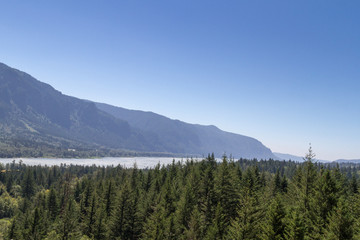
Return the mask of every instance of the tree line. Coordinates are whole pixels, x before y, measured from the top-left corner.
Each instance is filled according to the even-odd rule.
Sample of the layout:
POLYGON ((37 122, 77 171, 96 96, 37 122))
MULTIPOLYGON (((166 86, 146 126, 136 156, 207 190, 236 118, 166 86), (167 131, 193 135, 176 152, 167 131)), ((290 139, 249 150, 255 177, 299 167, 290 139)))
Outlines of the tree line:
POLYGON ((47 166, 27 166, 19 162, 0 166, 0 228, 3 239, 52 239, 184 239, 360 239, 360 197, 358 187, 358 173, 360 166, 352 164, 344 165, 314 163, 311 148, 305 162, 301 163, 270 160, 264 161, 242 159, 238 160, 224 156, 219 164, 212 154, 200 161, 189 159, 184 162, 174 162, 169 165, 158 165, 151 169, 125 168, 118 166, 79 166, 75 165, 47 166))

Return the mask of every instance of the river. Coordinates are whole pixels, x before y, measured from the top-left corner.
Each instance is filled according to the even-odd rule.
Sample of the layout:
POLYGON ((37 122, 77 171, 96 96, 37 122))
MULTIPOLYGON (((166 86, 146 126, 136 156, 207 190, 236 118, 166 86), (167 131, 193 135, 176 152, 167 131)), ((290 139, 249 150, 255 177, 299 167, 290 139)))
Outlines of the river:
MULTIPOLYGON (((177 161, 185 162, 188 160, 185 158, 177 158, 155 157, 107 157, 95 159, 97 158, 86 159, 48 158, 10 158, 0 159, 0 163, 5 165, 6 163, 10 163, 14 160, 18 164, 21 160, 23 164, 30 165, 37 165, 48 166, 65 164, 68 165, 92 165, 105 166, 112 165, 116 166, 120 164, 122 166, 128 168, 133 167, 136 162, 137 167, 141 169, 146 168, 153 168, 159 163, 163 165, 171 164, 173 160, 177 161)), ((199 161, 203 158, 194 158, 195 161, 199 161)))

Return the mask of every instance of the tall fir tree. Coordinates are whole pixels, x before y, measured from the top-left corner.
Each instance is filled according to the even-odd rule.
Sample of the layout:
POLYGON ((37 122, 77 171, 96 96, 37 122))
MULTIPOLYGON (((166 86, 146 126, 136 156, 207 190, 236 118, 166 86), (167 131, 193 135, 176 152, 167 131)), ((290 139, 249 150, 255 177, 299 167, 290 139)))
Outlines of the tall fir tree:
POLYGON ((332 240, 350 240, 357 239, 359 238, 355 238, 355 234, 354 227, 355 222, 350 212, 349 211, 349 207, 347 202, 343 199, 341 199, 338 205, 334 210, 330 216, 328 226, 323 237, 323 239, 332 240))
POLYGON ((236 212, 238 208, 238 198, 239 200, 238 189, 235 174, 236 174, 233 170, 236 168, 230 168, 226 155, 225 157, 224 155, 222 163, 218 166, 218 173, 216 177, 215 187, 217 195, 217 201, 221 208, 220 207, 222 218, 222 222, 218 223, 219 231, 219 235, 221 239, 224 236, 231 221, 233 219, 236 217, 236 212))
POLYGON ((264 225, 263 224, 263 229, 261 238, 264 240, 281 240, 285 239, 285 227, 286 229, 285 215, 286 215, 284 207, 281 201, 279 195, 272 200, 272 202, 269 207, 266 216, 266 221, 264 225))
POLYGON ((287 219, 286 218, 287 224, 285 230, 285 239, 288 240, 304 240, 305 236, 305 229, 304 216, 301 210, 297 206, 297 208, 291 210, 290 214, 288 214, 287 219))

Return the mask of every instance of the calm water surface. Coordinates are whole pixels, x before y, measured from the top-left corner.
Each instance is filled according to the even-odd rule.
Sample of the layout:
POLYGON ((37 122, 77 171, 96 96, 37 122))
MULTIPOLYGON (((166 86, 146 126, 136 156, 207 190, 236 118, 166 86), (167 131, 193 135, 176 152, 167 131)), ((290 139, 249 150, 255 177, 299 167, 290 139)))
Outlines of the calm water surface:
MULTIPOLYGON (((151 168, 155 167, 158 163, 168 165, 166 164, 171 164, 174 159, 177 162, 180 161, 184 163, 188 160, 185 158, 176 158, 154 157, 106 157, 108 158, 90 159, 75 159, 53 158, 14 158, 0 159, 1 164, 11 163, 14 159, 18 164, 21 159, 24 164, 29 165, 37 165, 48 166, 64 164, 69 165, 71 164, 76 165, 98 165, 103 166, 112 165, 116 166, 120 164, 121 166, 129 168, 133 167, 136 162, 137 168, 151 168)), ((203 158, 194 158, 195 161, 199 161, 203 158)))

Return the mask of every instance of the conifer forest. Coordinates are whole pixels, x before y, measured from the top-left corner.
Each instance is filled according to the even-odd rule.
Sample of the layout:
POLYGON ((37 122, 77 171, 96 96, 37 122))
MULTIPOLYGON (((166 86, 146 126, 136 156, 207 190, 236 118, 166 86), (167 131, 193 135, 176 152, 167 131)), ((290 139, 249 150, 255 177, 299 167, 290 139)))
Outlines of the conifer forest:
POLYGON ((32 240, 125 239, 270 239, 274 240, 289 239, 360 239, 360 197, 358 183, 360 165, 352 164, 323 164, 314 162, 311 148, 303 163, 288 161, 234 159, 224 156, 221 162, 217 162, 213 154, 200 161, 189 159, 167 165, 158 165, 152 169, 125 168, 120 166, 86 166, 72 165, 50 166, 29 166, 15 162, 0 166, 0 239, 32 240))

